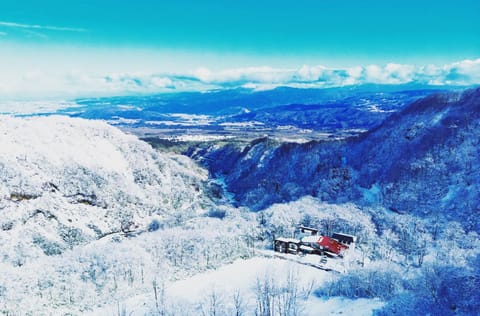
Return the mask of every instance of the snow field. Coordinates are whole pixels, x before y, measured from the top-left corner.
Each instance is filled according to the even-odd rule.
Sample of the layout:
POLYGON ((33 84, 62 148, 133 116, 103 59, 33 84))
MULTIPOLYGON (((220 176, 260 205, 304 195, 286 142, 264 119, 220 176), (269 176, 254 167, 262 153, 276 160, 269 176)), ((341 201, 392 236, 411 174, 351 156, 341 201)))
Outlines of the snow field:
MULTIPOLYGON (((221 315, 234 315, 234 295, 240 295, 242 302, 242 310, 245 315, 253 315, 257 306, 256 285, 267 280, 273 283, 279 288, 283 288, 288 285, 288 278, 292 278, 301 295, 296 303, 299 307, 299 315, 336 315, 340 314, 353 315, 371 315, 373 310, 381 307, 384 303, 375 299, 368 299, 352 300, 340 298, 333 298, 327 299, 317 297, 313 294, 313 290, 332 277, 331 273, 285 260, 276 258, 255 257, 245 260, 241 259, 213 271, 204 272, 183 280, 167 283, 165 287, 165 300, 169 306, 170 312, 179 312, 183 315, 197 315, 210 308, 212 296, 218 300, 217 312, 221 315)), ((153 290, 149 294, 132 298, 124 302, 121 308, 131 315, 154 315, 156 311, 154 294, 153 290)), ((114 305, 93 312, 89 315, 115 315, 118 310, 118 306, 114 305)), ((280 315, 277 311, 274 315, 280 315)))

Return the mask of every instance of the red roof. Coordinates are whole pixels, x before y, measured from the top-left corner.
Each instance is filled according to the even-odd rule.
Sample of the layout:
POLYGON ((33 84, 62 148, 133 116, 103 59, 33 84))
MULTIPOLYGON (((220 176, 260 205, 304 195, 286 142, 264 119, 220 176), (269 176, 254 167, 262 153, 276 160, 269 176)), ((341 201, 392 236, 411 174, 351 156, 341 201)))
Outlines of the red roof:
POLYGON ((349 248, 348 247, 348 246, 342 244, 336 241, 329 237, 325 236, 321 236, 318 240, 317 242, 321 247, 327 251, 337 254, 339 254, 343 251, 349 248))

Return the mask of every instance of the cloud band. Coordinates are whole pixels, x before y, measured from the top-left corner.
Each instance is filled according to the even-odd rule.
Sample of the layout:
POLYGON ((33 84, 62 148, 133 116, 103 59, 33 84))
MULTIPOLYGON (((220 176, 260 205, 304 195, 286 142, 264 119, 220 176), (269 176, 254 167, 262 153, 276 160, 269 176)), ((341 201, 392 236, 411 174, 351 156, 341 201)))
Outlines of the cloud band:
POLYGON ((58 95, 75 97, 80 96, 136 94, 140 93, 144 94, 171 91, 198 91, 214 89, 242 88, 250 88, 259 90, 285 86, 304 88, 322 88, 368 84, 411 84, 441 86, 451 85, 460 86, 480 85, 480 59, 474 60, 465 60, 441 66, 435 65, 420 66, 403 64, 396 64, 359 66, 346 68, 330 68, 322 66, 303 66, 297 69, 283 69, 268 67, 250 67, 215 71, 205 68, 199 68, 185 73, 169 74, 159 73, 87 74, 79 72, 64 74, 58 72, 54 76, 50 73, 36 72, 22 75, 14 80, 8 77, 0 78, 0 96, 9 96, 18 94, 27 95, 58 95))

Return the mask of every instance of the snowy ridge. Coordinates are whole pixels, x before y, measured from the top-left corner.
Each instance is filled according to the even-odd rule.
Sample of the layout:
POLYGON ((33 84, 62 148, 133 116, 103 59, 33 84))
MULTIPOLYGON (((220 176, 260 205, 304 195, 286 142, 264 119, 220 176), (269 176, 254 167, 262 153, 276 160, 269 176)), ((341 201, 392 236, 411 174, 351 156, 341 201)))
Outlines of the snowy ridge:
MULTIPOLYGON (((24 118, 0 117, 0 211, 3 215, 0 220, 0 236, 9 242, 0 252, 11 261, 15 261, 15 247, 31 241, 38 246, 36 253, 28 254, 34 257, 44 254, 57 254, 76 245, 119 231, 145 227, 153 216, 167 220, 179 216, 187 218, 202 212, 202 207, 210 203, 203 193, 202 182, 207 179, 207 173, 185 157, 157 153, 147 144, 104 123, 63 117, 46 117, 24 118)), ((15 262, 18 266, 24 262, 15 262)))
POLYGON ((56 116, 24 118, 0 117, 0 239, 3 243, 0 252, 0 313, 11 315, 81 315, 113 302, 121 302, 130 297, 150 291, 153 283, 157 281, 184 278, 249 255, 244 239, 247 233, 256 231, 247 221, 249 214, 242 215, 212 201, 207 181, 207 173, 187 157, 156 152, 151 146, 102 122, 56 116), (223 217, 221 226, 215 216, 223 217), (236 244, 233 250, 224 244, 236 244))
POLYGON ((298 144, 273 142, 271 138, 257 138, 243 148, 229 144, 218 148, 205 146, 189 151, 190 156, 205 164, 213 174, 220 174, 224 179, 228 190, 235 194, 235 198, 239 205, 244 205, 256 210, 260 210, 274 203, 296 200, 305 195, 312 195, 333 203, 352 202, 365 205, 380 205, 398 212, 415 214, 421 216, 438 216, 464 223, 466 228, 480 231, 480 222, 477 215, 479 207, 480 167, 478 160, 480 150, 478 145, 480 120, 480 88, 462 92, 435 94, 414 102, 401 111, 394 114, 380 125, 359 136, 341 140, 321 141, 298 144))

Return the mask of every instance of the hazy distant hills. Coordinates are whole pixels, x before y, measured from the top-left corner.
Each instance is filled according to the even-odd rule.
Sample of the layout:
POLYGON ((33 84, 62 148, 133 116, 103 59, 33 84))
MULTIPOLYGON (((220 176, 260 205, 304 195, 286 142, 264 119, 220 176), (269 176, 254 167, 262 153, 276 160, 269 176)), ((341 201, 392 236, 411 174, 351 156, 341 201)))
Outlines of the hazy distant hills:
POLYGON ((120 127, 135 128, 143 127, 156 128, 164 128, 192 126, 203 128, 225 130, 228 125, 239 123, 248 123, 270 128, 289 125, 299 128, 308 128, 316 130, 355 129, 369 129, 379 124, 389 114, 418 99, 434 92, 443 91, 452 87, 435 88, 406 85, 391 86, 375 85, 365 85, 348 87, 323 89, 280 88, 264 91, 257 91, 249 89, 236 89, 205 92, 187 92, 147 96, 116 97, 75 100, 76 105, 58 111, 55 113, 90 119, 102 119, 120 127))
POLYGON ((127 96, 83 99, 75 100, 79 107, 87 113, 102 109, 119 107, 118 111, 125 110, 123 106, 129 105, 135 108, 160 113, 179 113, 213 115, 213 116, 236 114, 246 108, 252 111, 284 105, 293 104, 313 104, 337 102, 341 100, 351 99, 373 95, 382 95, 388 99, 394 95, 406 97, 420 97, 438 91, 457 89, 457 87, 443 86, 399 85, 377 85, 369 84, 365 85, 321 89, 281 87, 270 90, 255 90, 244 88, 217 90, 202 92, 186 92, 141 96, 127 96))

